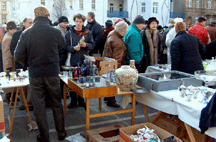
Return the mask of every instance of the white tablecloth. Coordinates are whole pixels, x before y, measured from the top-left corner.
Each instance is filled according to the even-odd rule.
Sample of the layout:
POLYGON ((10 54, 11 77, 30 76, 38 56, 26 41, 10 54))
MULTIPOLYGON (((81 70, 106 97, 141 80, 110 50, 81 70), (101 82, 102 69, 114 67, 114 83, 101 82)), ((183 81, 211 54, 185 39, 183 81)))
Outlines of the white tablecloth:
MULTIPOLYGON (((185 98, 180 97, 180 92, 177 90, 170 90, 168 91, 163 91, 159 92, 151 91, 149 93, 143 94, 137 94, 136 97, 136 101, 151 107, 158 110, 169 114, 178 115, 179 119, 196 129, 200 131, 199 126, 199 121, 201 113, 201 111, 206 105, 199 102, 200 99, 199 98, 195 99, 192 99, 192 102, 187 102, 186 103, 185 98)), ((212 128, 210 128, 204 133, 214 138, 216 138, 216 127, 212 128)))

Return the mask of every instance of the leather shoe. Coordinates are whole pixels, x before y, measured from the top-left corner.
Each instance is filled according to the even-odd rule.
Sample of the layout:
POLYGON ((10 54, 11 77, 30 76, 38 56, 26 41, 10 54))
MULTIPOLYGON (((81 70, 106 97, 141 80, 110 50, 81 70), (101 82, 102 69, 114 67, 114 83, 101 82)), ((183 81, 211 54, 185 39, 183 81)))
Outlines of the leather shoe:
POLYGON ((116 103, 107 103, 107 106, 114 107, 119 107, 121 106, 116 103))
POLYGON ((64 134, 58 134, 58 140, 60 141, 64 140, 67 134, 65 131, 64 134))
POLYGON ((33 111, 33 106, 28 106, 29 111, 33 111))
POLYGON ((86 103, 84 102, 78 102, 78 105, 84 107, 86 111, 86 103))
POLYGON ((25 105, 20 105, 19 108, 19 110, 25 110, 25 108, 26 110, 25 105))
POLYGON ((75 103, 70 103, 66 106, 70 109, 76 107, 78 105, 75 103))
POLYGON ((5 96, 3 100, 3 102, 5 102, 9 104, 10 103, 11 93, 7 93, 6 95, 5 93, 5 96))
MULTIPOLYGON (((40 142, 46 142, 44 141, 43 140, 40 135, 37 135, 37 141, 40 142)), ((51 141, 46 141, 49 142, 51 141)))

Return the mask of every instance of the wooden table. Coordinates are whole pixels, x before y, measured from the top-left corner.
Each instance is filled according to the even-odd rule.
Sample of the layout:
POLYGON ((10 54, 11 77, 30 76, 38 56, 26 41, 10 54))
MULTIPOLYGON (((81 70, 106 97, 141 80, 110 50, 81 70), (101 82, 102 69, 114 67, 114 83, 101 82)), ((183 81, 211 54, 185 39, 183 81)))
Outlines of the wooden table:
POLYGON ((33 125, 32 121, 28 107, 25 96, 23 89, 23 87, 25 87, 29 85, 29 83, 28 79, 24 79, 23 81, 11 81, 7 83, 5 81, 7 80, 1 80, 2 85, 0 87, 1 89, 12 88, 12 92, 9 106, 8 114, 9 128, 10 126, 9 130, 9 134, 13 133, 12 132, 13 123, 15 119, 29 118, 30 123, 32 127, 33 131, 35 131, 33 125), (18 93, 20 92, 22 98, 25 106, 28 117, 24 117, 14 118, 16 108, 18 93), (15 98, 14 107, 12 108, 12 102, 14 95, 14 91, 16 90, 15 98), (12 110, 13 108, 12 119, 10 116, 11 108, 12 110), (3 83, 4 82, 6 83, 3 83))
MULTIPOLYGON (((135 116, 136 98, 136 94, 132 92, 118 92, 118 87, 115 85, 110 85, 110 82, 102 78, 100 78, 100 82, 96 83, 95 82, 95 87, 86 88, 81 86, 82 85, 78 83, 74 80, 70 79, 68 79, 68 87, 70 87, 72 92, 73 91, 76 92, 78 95, 85 99, 86 99, 86 130, 89 130, 90 128, 90 118, 93 118, 106 116, 120 114, 127 113, 131 113, 131 125, 134 125, 135 123, 135 116), (90 114, 90 100, 100 98, 99 101, 100 102, 101 102, 101 99, 101 98, 108 97, 120 96, 124 96, 125 95, 132 95, 132 108, 130 109, 120 110, 116 111, 99 113, 95 114, 90 114)), ((99 102, 99 108, 101 108, 101 103, 100 104, 99 102)))

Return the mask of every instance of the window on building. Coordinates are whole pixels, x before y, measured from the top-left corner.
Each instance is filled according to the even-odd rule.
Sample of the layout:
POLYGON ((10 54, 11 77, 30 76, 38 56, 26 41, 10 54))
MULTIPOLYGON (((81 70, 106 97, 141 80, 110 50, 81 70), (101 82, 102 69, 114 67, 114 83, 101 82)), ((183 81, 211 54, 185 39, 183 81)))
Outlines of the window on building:
POLYGON ((193 1, 191 0, 189 0, 189 7, 193 7, 192 6, 193 1))
POLYGON ((200 2, 200 0, 196 0, 196 8, 199 8, 200 2))
POLYGON ((121 4, 119 4, 119 11, 123 11, 123 5, 121 4))
POLYGON ((70 0, 69 5, 70 9, 74 8, 73 7, 72 0, 70 0))
POLYGON ((205 4, 204 0, 202 0, 202 8, 205 8, 205 4))
POLYGON ((207 8, 209 9, 212 9, 212 1, 210 0, 208 0, 207 6, 208 4, 207 8))
POLYGON ((158 13, 158 4, 159 3, 155 2, 153 4, 153 13, 158 13))
POLYGON ((144 2, 142 2, 141 5, 141 12, 145 12, 146 7, 146 3, 144 2))
POLYGON ((41 0, 41 4, 45 6, 45 0, 41 0))
POLYGON ((55 7, 56 1, 57 0, 53 0, 53 7, 55 7))
POLYGON ((97 0, 92 0, 92 10, 95 10, 95 6, 96 4, 95 1, 97 0))
POLYGON ((110 3, 110 11, 113 11, 114 7, 114 4, 112 3, 110 3))
POLYGON ((79 0, 79 9, 83 9, 83 0, 79 0))
POLYGON ((2 15, 2 24, 6 24, 7 22, 6 15, 2 15))
POLYGON ((2 2, 2 11, 6 11, 6 2, 2 2))

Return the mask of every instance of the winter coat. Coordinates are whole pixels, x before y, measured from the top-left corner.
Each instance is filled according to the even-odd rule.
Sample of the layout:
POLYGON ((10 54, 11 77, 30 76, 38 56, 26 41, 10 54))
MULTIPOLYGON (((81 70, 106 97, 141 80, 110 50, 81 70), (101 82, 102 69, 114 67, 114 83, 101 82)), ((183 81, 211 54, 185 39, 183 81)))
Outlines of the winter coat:
POLYGON ((208 32, 206 28, 200 23, 198 22, 196 25, 190 28, 189 27, 188 33, 193 35, 197 37, 201 42, 204 46, 206 46, 209 40, 208 32))
POLYGON ((125 58, 126 63, 130 64, 130 60, 135 60, 135 64, 140 64, 141 60, 142 60, 144 51, 142 42, 142 38, 140 34, 140 30, 137 28, 135 24, 131 24, 128 28, 126 33, 123 39, 125 43, 127 48, 127 52, 125 58))
POLYGON ((106 44, 105 44, 104 48, 104 52, 103 56, 105 57, 114 58, 116 61, 117 59, 118 64, 118 68, 124 63, 126 52, 127 49, 125 44, 122 38, 124 37, 120 35, 117 31, 113 30, 114 31, 111 31, 107 38, 106 44))
POLYGON ((166 42, 165 43, 167 47, 167 60, 168 64, 171 64, 171 58, 170 49, 172 40, 174 39, 177 33, 176 34, 175 27, 174 27, 172 28, 171 28, 166 37, 166 42))
POLYGON ((107 38, 108 34, 115 29, 114 28, 113 26, 110 27, 104 30, 103 35, 103 47, 105 45, 107 38))
POLYGON ((153 32, 153 37, 152 39, 152 34, 151 34, 149 29, 144 29, 146 30, 141 31, 142 41, 144 49, 144 53, 146 58, 145 59, 146 64, 144 68, 147 68, 147 66, 152 65, 154 65, 158 63, 158 61, 159 55, 161 50, 162 52, 162 46, 160 36, 158 31, 157 30, 153 32))
POLYGON ((209 102, 206 107, 202 109, 200 118, 199 127, 201 129, 201 133, 204 134, 205 132, 206 130, 207 132, 208 128, 212 127, 216 127, 216 122, 215 124, 216 120, 216 94, 214 94, 209 102))
POLYGON ((211 25, 207 27, 207 30, 210 36, 212 42, 215 38, 216 40, 216 26, 211 25))
POLYGON ((94 50, 93 48, 90 52, 90 55, 96 53, 97 55, 99 49, 100 54, 104 53, 103 52, 103 47, 104 49, 103 42, 103 30, 100 24, 98 23, 94 20, 93 22, 87 24, 85 28, 90 31, 91 31, 93 38, 94 43, 95 45, 94 50))
POLYGON ((212 41, 211 42, 211 43, 205 47, 205 53, 203 57, 203 59, 212 59, 212 57, 216 57, 216 39, 212 41))
MULTIPOLYGON (((13 34, 10 46, 10 51, 13 57, 14 57, 14 51, 17 45, 19 39, 24 29, 22 30, 17 31, 13 34)), ((25 70, 27 69, 25 68, 24 68, 23 67, 19 62, 15 61, 15 69, 19 69, 22 68, 25 70)))
POLYGON ((33 23, 33 25, 24 31, 23 32, 18 43, 14 53, 15 60, 19 62, 24 66, 28 66, 29 72, 29 76, 32 77, 41 77, 56 76, 58 75, 60 71, 59 60, 59 50, 65 47, 65 42, 64 38, 59 30, 51 26, 50 21, 48 18, 40 16, 41 17, 36 17, 33 23))
POLYGON ((3 70, 5 71, 10 68, 13 69, 10 71, 14 71, 15 69, 15 61, 10 51, 10 45, 12 37, 13 34, 12 34, 8 32, 7 32, 4 37, 2 43, 2 49, 3 65, 3 70))
POLYGON ((171 63, 172 61, 171 68, 172 70, 176 70, 192 74, 197 70, 204 70, 202 63, 201 55, 202 57, 205 51, 203 44, 200 42, 198 38, 193 35, 189 34, 185 31, 181 31, 183 32, 178 32, 175 38, 171 43, 171 63))
POLYGON ((93 37, 90 31, 87 30, 83 27, 80 35, 78 35, 74 28, 76 26, 73 26, 68 32, 67 31, 65 35, 66 43, 66 51, 71 53, 71 58, 70 60, 71 66, 77 66, 79 61, 80 64, 83 64, 84 59, 84 55, 88 55, 88 51, 94 49, 95 45, 93 41, 93 37), (83 35, 85 38, 86 47, 80 47, 80 50, 78 51, 74 50, 74 47, 78 45, 78 43, 82 37, 83 35), (71 34, 72 36, 72 46, 71 43, 71 34))

